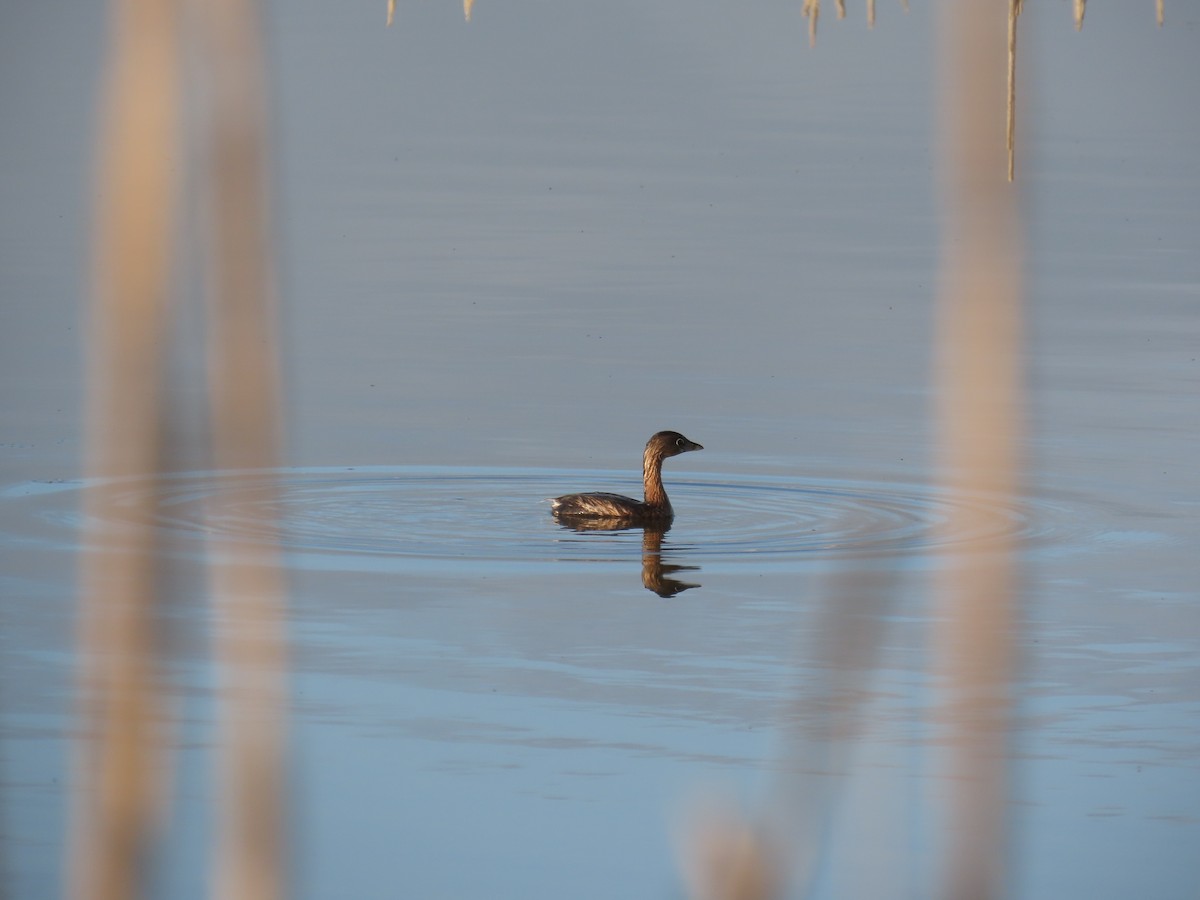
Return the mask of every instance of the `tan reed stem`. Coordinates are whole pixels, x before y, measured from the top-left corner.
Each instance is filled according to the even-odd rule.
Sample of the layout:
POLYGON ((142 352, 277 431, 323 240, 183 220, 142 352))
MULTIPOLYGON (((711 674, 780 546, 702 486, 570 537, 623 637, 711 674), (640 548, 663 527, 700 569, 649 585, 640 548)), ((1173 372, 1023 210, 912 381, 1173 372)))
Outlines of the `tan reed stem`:
POLYGON ((820 0, 804 0, 802 7, 802 15, 808 19, 808 34, 810 47, 815 47, 817 32, 817 28, 820 12, 820 0))
POLYGON ((165 724, 156 616, 157 579, 156 476, 162 466, 163 340, 167 327, 174 209, 179 56, 173 0, 114 0, 101 122, 95 230, 95 266, 90 313, 86 408, 86 469, 84 555, 82 566, 80 630, 82 739, 79 748, 66 864, 69 896, 94 900, 130 900, 142 895, 143 860, 152 844, 163 759, 162 730, 165 724), (150 480, 132 495, 115 480, 129 475, 150 480), (121 527, 114 526, 117 497, 121 499, 121 527))
POLYGON ((869 28, 873 28, 875 23, 876 9, 876 0, 867 0, 867 23, 869 28))
POLYGON ((1073 7, 1074 23, 1077 31, 1081 30, 1083 25, 1086 8, 1086 0, 1074 0, 1073 7))
POLYGON ((213 258, 214 281, 210 305, 209 384, 215 460, 222 478, 211 510, 218 516, 228 502, 258 511, 253 543, 226 537, 213 541, 212 578, 217 615, 216 654, 220 669, 218 842, 212 895, 220 900, 277 900, 285 895, 283 873, 284 695, 284 588, 276 534, 274 473, 280 461, 280 400, 275 297, 267 195, 266 110, 258 5, 251 0, 208 0, 202 6, 214 102, 211 126, 213 258))
POLYGON ((1009 183, 1014 180, 1015 170, 1016 70, 1017 42, 1017 28, 1023 0, 1010 0, 1008 27, 1008 84, 1007 107, 1007 144, 1008 160, 1007 175, 1009 183))
POLYGON ((938 305, 938 411, 941 487, 955 501, 941 529, 939 545, 948 548, 937 578, 938 626, 935 637, 950 760, 949 849, 943 897, 988 899, 1001 894, 1006 830, 1007 749, 1014 670, 1016 565, 1013 539, 1007 535, 973 547, 956 541, 956 535, 980 533, 977 520, 993 504, 1010 505, 1016 502, 1022 425, 1020 228, 1013 186, 1004 180, 999 116, 1004 88, 1001 74, 1005 51, 1005 9, 989 0, 944 0, 941 9, 941 131, 945 149, 943 270, 938 305), (988 503, 966 502, 984 496, 988 503))
POLYGON ((1164 20, 1164 0, 1156 0, 1156 21, 1158 26, 1162 27, 1164 20))

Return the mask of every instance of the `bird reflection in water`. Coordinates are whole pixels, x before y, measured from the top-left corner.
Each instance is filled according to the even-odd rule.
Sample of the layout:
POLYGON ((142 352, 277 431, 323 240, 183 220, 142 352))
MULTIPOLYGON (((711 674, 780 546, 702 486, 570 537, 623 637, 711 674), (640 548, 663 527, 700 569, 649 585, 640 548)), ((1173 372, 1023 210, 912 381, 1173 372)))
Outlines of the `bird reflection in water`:
MULTIPOLYGON (((642 525, 642 583, 645 588, 664 598, 673 597, 691 588, 699 588, 701 584, 682 581, 671 576, 677 573, 688 571, 698 571, 698 566, 664 563, 662 546, 664 535, 670 530, 670 522, 642 525)), ((636 528, 627 518, 580 518, 555 514, 554 518, 562 526, 578 533, 597 532, 611 533, 636 528)))

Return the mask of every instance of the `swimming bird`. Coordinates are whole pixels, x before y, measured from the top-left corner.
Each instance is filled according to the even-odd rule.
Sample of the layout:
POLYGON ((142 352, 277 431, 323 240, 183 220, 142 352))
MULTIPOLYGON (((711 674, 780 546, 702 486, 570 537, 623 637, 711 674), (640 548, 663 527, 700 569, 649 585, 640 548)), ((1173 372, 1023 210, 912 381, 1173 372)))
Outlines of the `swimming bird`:
POLYGON ((556 518, 568 521, 591 519, 611 520, 615 527, 627 527, 650 523, 669 523, 673 518, 673 509, 663 486, 661 475, 663 460, 690 451, 702 450, 703 446, 674 431, 662 431, 653 435, 646 444, 643 459, 644 500, 640 501, 619 494, 602 492, 568 494, 551 500, 552 513, 556 518))

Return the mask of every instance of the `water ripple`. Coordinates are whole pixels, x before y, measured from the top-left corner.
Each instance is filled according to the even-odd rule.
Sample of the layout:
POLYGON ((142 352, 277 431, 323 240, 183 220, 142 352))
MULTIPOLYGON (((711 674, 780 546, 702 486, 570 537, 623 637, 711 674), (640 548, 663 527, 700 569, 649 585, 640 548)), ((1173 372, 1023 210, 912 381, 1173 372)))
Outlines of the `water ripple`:
MULTIPOLYGON (((641 531, 576 533, 555 524, 541 499, 583 485, 600 490, 630 490, 628 472, 430 467, 289 468, 241 476, 241 490, 216 519, 206 518, 206 506, 221 481, 218 472, 186 472, 168 476, 160 488, 160 524, 183 548, 201 552, 205 537, 219 535, 250 543, 263 540, 262 521, 276 518, 283 526, 283 543, 291 564, 301 568, 398 569, 420 564, 592 562, 637 557, 642 549, 641 531), (256 490, 275 481, 276 492, 256 490)), ((673 551, 712 561, 798 561, 816 556, 885 556, 926 551, 945 543, 983 543, 1000 536, 1052 539, 1059 507, 1045 499, 1006 505, 987 498, 951 499, 924 484, 811 478, 693 476, 678 476, 669 484, 678 516, 665 544, 673 551), (969 526, 949 537, 937 528, 958 510, 970 511, 969 526)), ((15 485, 0 493, 0 501, 26 503, 39 528, 18 527, 9 538, 74 549, 83 520, 78 505, 83 482, 15 485)), ((130 522, 122 514, 154 487, 149 479, 126 479, 119 483, 118 501, 108 528, 130 522)), ((4 521, 15 520, 9 507, 4 521)))

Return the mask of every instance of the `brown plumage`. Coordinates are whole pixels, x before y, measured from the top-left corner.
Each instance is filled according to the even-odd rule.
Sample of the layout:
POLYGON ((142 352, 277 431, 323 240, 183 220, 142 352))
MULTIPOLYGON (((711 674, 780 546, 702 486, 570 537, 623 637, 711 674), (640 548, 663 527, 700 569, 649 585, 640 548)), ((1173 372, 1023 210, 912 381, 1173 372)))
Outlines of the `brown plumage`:
POLYGON ((593 519, 613 520, 614 524, 626 527, 648 522, 655 523, 669 522, 673 517, 673 510, 662 483, 661 470, 664 459, 690 451, 703 449, 702 445, 693 442, 677 432, 663 431, 652 436, 646 444, 643 460, 644 502, 617 494, 604 492, 571 494, 551 499, 552 512, 555 517, 566 520, 593 519))

